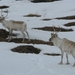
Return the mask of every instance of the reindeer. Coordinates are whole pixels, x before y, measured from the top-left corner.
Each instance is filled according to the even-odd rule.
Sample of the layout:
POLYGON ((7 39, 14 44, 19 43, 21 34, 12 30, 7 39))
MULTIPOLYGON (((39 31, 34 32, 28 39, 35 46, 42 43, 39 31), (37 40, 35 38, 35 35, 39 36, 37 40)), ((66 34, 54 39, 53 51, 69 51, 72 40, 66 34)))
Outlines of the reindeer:
MULTIPOLYGON (((67 65, 70 64, 68 60, 68 54, 71 54, 75 60, 75 42, 69 40, 65 38, 60 38, 57 33, 51 33, 51 39, 50 37, 49 41, 53 42, 54 46, 57 46, 61 51, 61 60, 59 64, 63 64, 63 55, 65 51, 66 55, 67 63, 66 62, 67 65)), ((74 61, 73 67, 75 67, 75 63, 74 61)), ((53 28, 54 28, 54 27, 53 26, 53 28)), ((55 29, 54 30, 55 32, 55 29)))
POLYGON ((23 35, 23 41, 21 42, 24 42, 25 37, 25 33, 24 33, 25 31, 28 37, 28 40, 30 40, 29 35, 27 31, 27 24, 26 23, 22 21, 18 21, 10 20, 8 21, 5 19, 8 14, 7 12, 7 15, 4 17, 1 12, 0 23, 2 23, 3 26, 9 30, 9 40, 8 40, 9 42, 12 38, 12 32, 13 30, 17 31, 21 31, 21 32, 23 35))

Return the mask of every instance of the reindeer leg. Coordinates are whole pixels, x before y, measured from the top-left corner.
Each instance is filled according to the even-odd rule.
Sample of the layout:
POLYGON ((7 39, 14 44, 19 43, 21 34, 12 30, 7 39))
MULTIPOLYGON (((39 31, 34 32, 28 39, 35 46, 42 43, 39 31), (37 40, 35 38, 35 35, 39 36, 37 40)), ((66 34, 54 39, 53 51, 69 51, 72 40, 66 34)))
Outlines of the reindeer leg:
POLYGON ((12 38, 12 29, 10 29, 10 41, 12 38))
POLYGON ((63 63, 63 56, 64 52, 61 51, 61 60, 59 64, 62 65, 63 63))
POLYGON ((24 42, 25 38, 25 34, 22 30, 21 32, 23 35, 23 41, 21 42, 24 42))
POLYGON ((74 62, 73 67, 75 67, 75 53, 73 51, 72 55, 74 59, 74 62))
MULTIPOLYGON (((75 67, 75 62, 74 62, 73 67, 75 67)), ((74 60, 75 61, 75 60, 74 60)))
POLYGON ((8 28, 9 33, 8 38, 8 40, 9 38, 8 43, 10 39, 10 29, 8 28))
POLYGON ((29 42, 30 40, 29 35, 27 31, 25 31, 28 37, 29 42))
POLYGON ((13 30, 9 29, 9 38, 8 42, 11 40, 12 36, 12 31, 13 30))
POLYGON ((75 67, 75 50, 72 52, 71 53, 74 59, 74 62, 73 67, 75 67))
POLYGON ((68 53, 66 53, 66 57, 67 61, 66 63, 67 65, 70 64, 68 60, 68 53))

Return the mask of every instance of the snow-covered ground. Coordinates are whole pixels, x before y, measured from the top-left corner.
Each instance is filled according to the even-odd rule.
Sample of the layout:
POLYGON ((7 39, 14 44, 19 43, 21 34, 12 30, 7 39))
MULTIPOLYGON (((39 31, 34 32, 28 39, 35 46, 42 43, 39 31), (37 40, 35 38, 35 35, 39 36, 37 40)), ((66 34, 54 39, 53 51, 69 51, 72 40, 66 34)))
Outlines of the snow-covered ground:
MULTIPOLYGON (((72 67, 74 60, 72 56, 70 54, 69 57, 70 65, 65 65, 66 59, 65 54, 64 57, 64 64, 62 65, 58 65, 58 64, 60 61, 60 56, 56 56, 56 57, 51 56, 43 55, 43 53, 60 53, 60 51, 57 47, 45 45, 40 44, 28 44, 34 46, 41 49, 42 50, 40 54, 36 55, 37 54, 25 54, 12 52, 11 49, 18 46, 23 45, 29 45, 24 43, 22 45, 22 43, 17 44, 12 42, 0 42, 0 75, 75 75, 75 67, 72 67)), ((11 7, 7 10, 9 10, 9 14, 8 15, 7 20, 13 19, 14 20, 18 20, 25 21, 27 23, 28 29, 29 34, 31 39, 40 39, 46 41, 48 41, 50 37, 51 32, 44 31, 38 30, 32 30, 32 28, 37 27, 41 27, 54 25, 56 26, 61 25, 59 26, 64 27, 63 24, 70 22, 74 22, 75 20, 61 20, 53 19, 49 21, 42 21, 42 19, 47 18, 52 18, 68 16, 75 15, 75 0, 65 0, 53 2, 44 3, 33 3, 29 2, 29 0, 18 1, 12 0, 1 0, 0 3, 0 5, 8 5, 11 7), (23 17, 23 15, 27 15, 30 14, 38 14, 42 16, 40 17, 23 17)), ((72 32, 60 32, 58 33, 61 38, 65 37, 66 38, 71 39, 69 40, 75 41, 75 27, 70 27, 68 28, 73 28, 74 31, 72 32)), ((2 25, 1 23, 0 25, 0 29, 5 29, 2 25)), ((18 37, 22 37, 22 34, 20 33, 19 32, 20 36, 18 37)))

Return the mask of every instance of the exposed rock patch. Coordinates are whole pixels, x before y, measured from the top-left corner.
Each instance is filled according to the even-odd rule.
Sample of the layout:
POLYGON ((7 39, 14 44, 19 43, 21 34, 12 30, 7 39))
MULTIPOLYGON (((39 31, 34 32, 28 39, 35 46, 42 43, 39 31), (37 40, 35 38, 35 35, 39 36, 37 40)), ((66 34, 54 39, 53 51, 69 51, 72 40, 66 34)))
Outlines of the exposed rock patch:
POLYGON ((49 27, 45 26, 47 27, 36 28, 32 28, 35 29, 47 31, 54 31, 55 28, 55 31, 59 32, 58 31, 62 32, 66 32, 73 31, 73 29, 68 29, 56 27, 54 27, 54 30, 53 27, 49 27))
POLYGON ((53 56, 60 56, 62 54, 56 53, 44 53, 44 55, 53 56))
POLYGON ((60 17, 54 19, 62 19, 71 20, 75 19, 75 15, 72 16, 60 17))
POLYGON ((11 49, 11 51, 21 53, 32 53, 39 54, 41 50, 37 48, 33 47, 35 46, 27 45, 22 45, 24 46, 19 46, 15 48, 11 49))
POLYGON ((75 22, 71 22, 63 25, 67 27, 74 26, 75 26, 75 22))

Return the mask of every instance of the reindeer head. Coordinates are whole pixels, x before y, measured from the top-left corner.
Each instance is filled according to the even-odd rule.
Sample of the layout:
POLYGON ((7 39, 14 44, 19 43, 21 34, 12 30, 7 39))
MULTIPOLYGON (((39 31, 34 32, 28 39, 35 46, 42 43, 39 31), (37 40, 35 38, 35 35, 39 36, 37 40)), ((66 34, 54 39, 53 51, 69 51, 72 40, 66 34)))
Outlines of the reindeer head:
MULTIPOLYGON (((51 39, 50 37, 49 41, 52 42, 58 37, 57 31, 56 33, 55 30, 54 25, 53 28, 54 32, 52 33, 51 34, 51 39)), ((59 28, 60 28, 60 27, 59 26, 59 28)))
POLYGON ((53 42, 54 39, 58 37, 58 34, 54 33, 51 33, 51 39, 50 37, 49 41, 53 42))
MULTIPOLYGON (((1 9, 1 13, 0 22, 1 22, 7 17, 8 13, 8 11, 5 16, 3 15, 3 11, 1 9)), ((5 10, 9 11, 7 9, 5 10)))
POLYGON ((5 18, 1 16, 0 18, 0 22, 2 22, 5 18))

